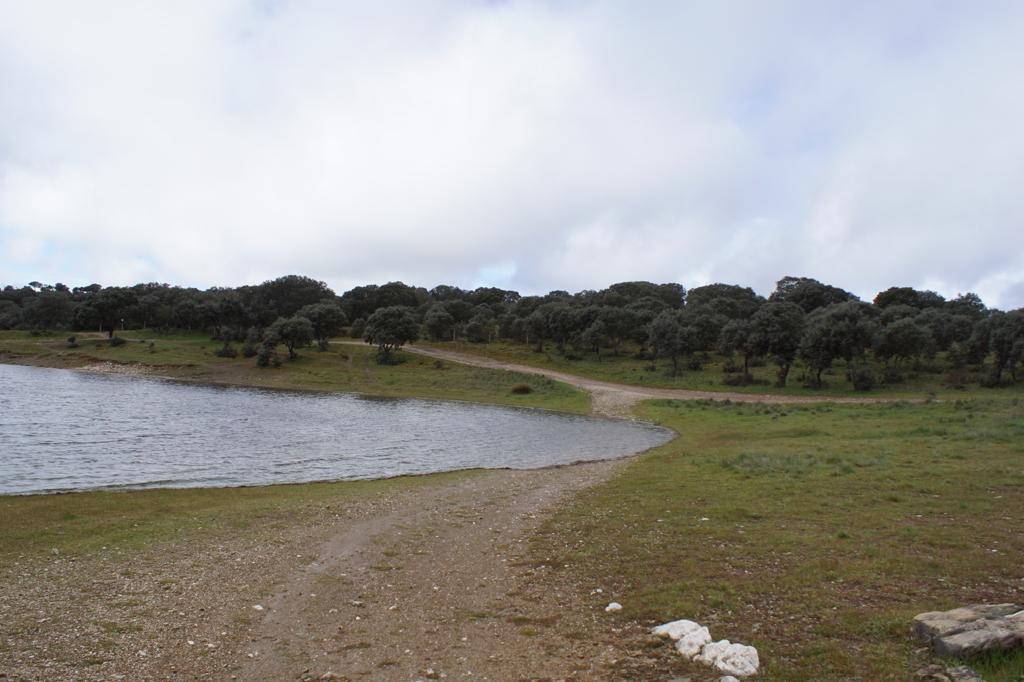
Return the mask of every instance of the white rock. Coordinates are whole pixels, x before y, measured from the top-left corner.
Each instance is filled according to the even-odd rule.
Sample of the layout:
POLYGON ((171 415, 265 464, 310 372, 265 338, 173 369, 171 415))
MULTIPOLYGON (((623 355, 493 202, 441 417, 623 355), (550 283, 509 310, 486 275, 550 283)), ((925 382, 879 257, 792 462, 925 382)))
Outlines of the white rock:
POLYGON ((743 677, 756 674, 759 666, 758 654, 754 647, 732 643, 728 639, 706 644, 700 654, 694 660, 716 668, 720 671, 728 675, 743 677))
POLYGON ((676 641, 689 634, 701 628, 700 624, 693 621, 683 619, 665 623, 652 629, 652 634, 663 637, 668 637, 674 641, 676 641))
POLYGON ((616 602, 610 602, 605 608, 605 612, 614 612, 622 610, 622 605, 616 602))
POLYGON ((724 676, 720 678, 718 682, 740 682, 737 678, 730 675, 731 676, 724 676))
POLYGON ((260 611, 264 610, 264 607, 262 605, 258 604, 257 604, 252 607, 255 610, 260 611))
POLYGON ((698 629, 693 631, 679 639, 676 643, 676 651, 689 659, 692 659, 699 654, 704 646, 711 642, 711 637, 708 628, 702 626, 698 629))

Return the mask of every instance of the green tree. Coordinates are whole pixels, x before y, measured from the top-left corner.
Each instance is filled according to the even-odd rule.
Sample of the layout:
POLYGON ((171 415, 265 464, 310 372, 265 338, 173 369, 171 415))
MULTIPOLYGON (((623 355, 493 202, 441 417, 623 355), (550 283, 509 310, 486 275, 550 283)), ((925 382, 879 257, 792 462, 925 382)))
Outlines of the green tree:
POLYGON ((770 356, 778 367, 777 385, 785 388, 790 369, 799 349, 804 323, 804 313, 802 308, 794 303, 782 302, 769 302, 762 306, 752 317, 752 337, 750 342, 756 355, 770 356))
POLYGON ((364 337, 367 342, 378 347, 377 361, 382 364, 390 364, 392 360, 392 353, 407 343, 417 340, 419 336, 419 325, 410 308, 403 306, 390 306, 376 310, 367 320, 364 330, 364 337))
POLYGON ((689 351, 686 336, 686 330, 680 321, 678 312, 671 310, 665 310, 657 315, 648 326, 647 334, 648 344, 656 359, 663 358, 670 359, 672 366, 672 376, 676 376, 678 372, 678 363, 679 357, 689 351))
POLYGON ((833 304, 858 300, 854 294, 834 286, 824 284, 813 278, 787 276, 777 282, 776 289, 768 299, 772 302, 789 302, 799 305, 806 314, 818 309, 833 304))
POLYGON ((446 341, 453 340, 455 328, 455 318, 447 309, 445 305, 441 303, 437 303, 430 308, 424 318, 424 325, 428 335, 432 340, 439 341, 446 341))
POLYGON ((818 388, 822 387, 821 373, 831 367, 836 355, 836 349, 829 321, 824 315, 819 314, 822 308, 810 315, 806 321, 798 350, 798 356, 815 376, 813 385, 818 388))
POLYGON ((720 352, 727 355, 739 352, 743 357, 743 369, 745 382, 750 380, 749 369, 749 362, 755 353, 753 329, 752 321, 745 319, 735 319, 726 323, 721 332, 718 345, 720 352))
POLYGON ((298 357, 296 349, 307 345, 314 340, 314 331, 313 324, 306 317, 294 316, 289 318, 279 318, 266 330, 266 338, 273 342, 281 343, 285 345, 288 351, 289 359, 294 359, 298 357))
POLYGON ((579 348, 590 350, 594 352, 599 360, 601 347, 607 345, 609 341, 609 335, 604 321, 601 317, 597 317, 585 328, 577 334, 575 341, 579 348))
POLYGON ((347 323, 347 319, 343 310, 337 305, 333 303, 317 303, 305 306, 298 310, 297 316, 306 318, 311 322, 313 329, 313 337, 317 342, 319 351, 327 351, 329 339, 338 335, 347 323))
POLYGON ((1011 372, 1012 380, 1016 381, 1016 365, 1024 360, 1024 309, 1019 309, 1006 313, 995 311, 990 316, 989 347, 993 356, 992 385, 998 385, 1002 380, 1003 373, 1007 368, 1011 372))
POLYGON ((874 342, 874 354, 887 363, 893 358, 897 362, 922 356, 935 348, 930 329, 920 324, 915 319, 903 318, 882 327, 876 332, 874 342))

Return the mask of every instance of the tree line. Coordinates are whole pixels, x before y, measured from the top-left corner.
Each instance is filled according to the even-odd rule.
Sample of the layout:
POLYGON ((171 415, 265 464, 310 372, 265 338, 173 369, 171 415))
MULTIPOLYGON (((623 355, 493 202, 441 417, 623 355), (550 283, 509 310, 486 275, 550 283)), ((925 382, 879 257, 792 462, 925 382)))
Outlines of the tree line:
POLYGON ((621 282, 600 290, 554 291, 542 296, 521 296, 518 292, 489 287, 467 290, 446 284, 427 289, 398 282, 357 287, 338 296, 323 282, 293 274, 256 285, 202 290, 153 283, 124 287, 46 285, 35 281, 19 288, 8 285, 0 292, 0 329, 53 330, 101 330, 113 338, 118 329, 138 329, 204 331, 224 342, 219 354, 236 355, 235 344, 262 366, 280 363, 276 350, 283 345, 292 359, 302 347, 315 343, 323 351, 329 339, 344 332, 377 345, 381 362, 393 361, 393 350, 418 339, 483 343, 500 340, 527 344, 542 352, 549 346, 565 356, 597 358, 628 352, 667 367, 672 373, 700 369, 714 351, 726 356, 727 383, 738 385, 755 381, 750 369, 757 364, 774 363, 777 385, 786 386, 794 363, 802 363, 805 384, 820 387, 835 362, 844 362, 847 380, 858 390, 899 380, 904 369, 924 362, 941 363, 955 383, 967 377, 989 386, 1017 380, 1017 369, 1024 360, 1024 308, 1007 312, 989 308, 971 292, 948 300, 934 292, 892 286, 867 303, 846 290, 805 277, 783 277, 767 298, 746 287, 718 283, 689 289, 675 283, 621 282))

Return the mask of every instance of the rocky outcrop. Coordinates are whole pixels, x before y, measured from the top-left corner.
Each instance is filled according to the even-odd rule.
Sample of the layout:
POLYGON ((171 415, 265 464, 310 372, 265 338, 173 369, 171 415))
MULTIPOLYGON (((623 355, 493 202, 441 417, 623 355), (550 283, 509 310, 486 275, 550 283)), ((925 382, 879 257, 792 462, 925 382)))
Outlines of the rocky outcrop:
POLYGON ((713 643, 708 628, 690 620, 677 620, 653 628, 652 634, 674 640, 676 651, 687 658, 704 664, 714 668, 728 676, 745 677, 756 674, 760 663, 757 651, 754 647, 723 640, 713 643))
POLYGON ((927 612, 915 616, 913 623, 914 632, 930 644, 935 652, 941 655, 962 658, 968 658, 987 651, 996 650, 1009 650, 1024 645, 1024 607, 1016 604, 997 604, 993 605, 974 605, 942 612, 927 612))

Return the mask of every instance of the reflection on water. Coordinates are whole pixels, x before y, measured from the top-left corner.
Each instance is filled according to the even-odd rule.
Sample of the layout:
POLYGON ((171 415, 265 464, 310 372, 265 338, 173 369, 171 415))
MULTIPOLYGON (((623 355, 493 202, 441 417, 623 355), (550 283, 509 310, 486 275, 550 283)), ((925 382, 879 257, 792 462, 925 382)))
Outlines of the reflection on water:
POLYGON ((628 455, 665 442, 672 436, 667 430, 647 425, 539 411, 443 401, 368 398, 345 394, 314 394, 254 389, 195 386, 165 381, 0 364, 0 494, 109 488, 228 486, 382 477, 481 467, 527 468, 628 455))

